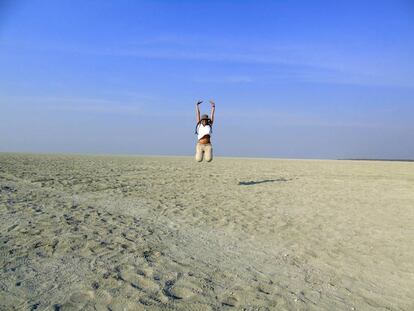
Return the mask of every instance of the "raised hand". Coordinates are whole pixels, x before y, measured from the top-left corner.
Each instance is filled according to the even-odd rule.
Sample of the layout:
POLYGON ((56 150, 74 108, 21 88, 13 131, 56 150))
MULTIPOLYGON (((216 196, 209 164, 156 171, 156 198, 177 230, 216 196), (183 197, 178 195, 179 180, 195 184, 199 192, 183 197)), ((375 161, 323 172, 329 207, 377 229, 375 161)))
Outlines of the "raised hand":
POLYGON ((204 101, 200 101, 200 99, 197 103, 197 105, 199 105, 204 101))
POLYGON ((209 101, 212 107, 215 107, 215 102, 212 100, 209 101))

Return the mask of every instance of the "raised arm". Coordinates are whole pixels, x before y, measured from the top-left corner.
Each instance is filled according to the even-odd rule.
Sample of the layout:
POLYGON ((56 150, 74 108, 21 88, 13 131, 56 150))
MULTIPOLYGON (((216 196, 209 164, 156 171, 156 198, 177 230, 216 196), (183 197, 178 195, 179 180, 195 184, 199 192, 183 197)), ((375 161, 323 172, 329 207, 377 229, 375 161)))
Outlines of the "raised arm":
POLYGON ((198 124, 200 121, 200 113, 199 106, 202 102, 203 101, 198 101, 196 105, 196 119, 198 124))
POLYGON ((211 117, 211 122, 213 125, 214 121, 215 107, 215 102, 212 100, 210 100, 211 108, 211 115, 210 113, 211 117))

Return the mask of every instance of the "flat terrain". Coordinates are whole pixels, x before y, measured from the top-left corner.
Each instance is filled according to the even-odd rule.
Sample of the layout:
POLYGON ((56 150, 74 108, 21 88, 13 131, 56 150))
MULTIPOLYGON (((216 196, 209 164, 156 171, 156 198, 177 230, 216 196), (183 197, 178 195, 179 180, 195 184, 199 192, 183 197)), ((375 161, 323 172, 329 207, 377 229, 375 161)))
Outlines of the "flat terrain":
POLYGON ((197 163, 189 157, 78 156, 63 155, 0 154, 0 310, 407 310, 414 310, 414 163, 404 162, 333 161, 217 158, 212 163, 197 163))

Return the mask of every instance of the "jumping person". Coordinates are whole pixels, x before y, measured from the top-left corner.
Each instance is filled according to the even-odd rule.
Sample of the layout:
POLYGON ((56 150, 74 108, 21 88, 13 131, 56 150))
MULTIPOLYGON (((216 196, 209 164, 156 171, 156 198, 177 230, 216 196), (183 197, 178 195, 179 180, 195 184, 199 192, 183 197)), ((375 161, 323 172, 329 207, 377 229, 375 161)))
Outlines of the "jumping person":
POLYGON ((207 114, 203 114, 200 119, 200 111, 199 106, 203 101, 198 101, 196 105, 196 116, 197 122, 195 134, 197 134, 198 141, 196 147, 196 153, 195 157, 196 161, 200 162, 204 159, 208 162, 212 161, 213 157, 213 152, 211 143, 212 127, 214 121, 215 105, 214 101, 210 100, 211 108, 211 119, 207 114))

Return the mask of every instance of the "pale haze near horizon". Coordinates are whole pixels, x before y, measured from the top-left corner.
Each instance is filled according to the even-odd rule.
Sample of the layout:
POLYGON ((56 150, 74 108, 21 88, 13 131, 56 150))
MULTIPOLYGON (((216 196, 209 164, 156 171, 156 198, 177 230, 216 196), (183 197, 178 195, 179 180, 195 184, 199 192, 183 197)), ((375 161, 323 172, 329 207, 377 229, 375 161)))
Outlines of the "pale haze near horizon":
POLYGON ((334 4, 330 1, 269 1, 257 2, 129 1, 3 1, 0 5, 0 146, 0 152, 46 152, 182 155, 193 155, 195 147, 195 102, 202 98, 201 113, 210 113, 208 99, 213 98, 217 105, 213 137, 215 156, 234 156, 292 158, 380 158, 414 159, 414 147, 414 8, 411 1, 348 1, 334 4))

